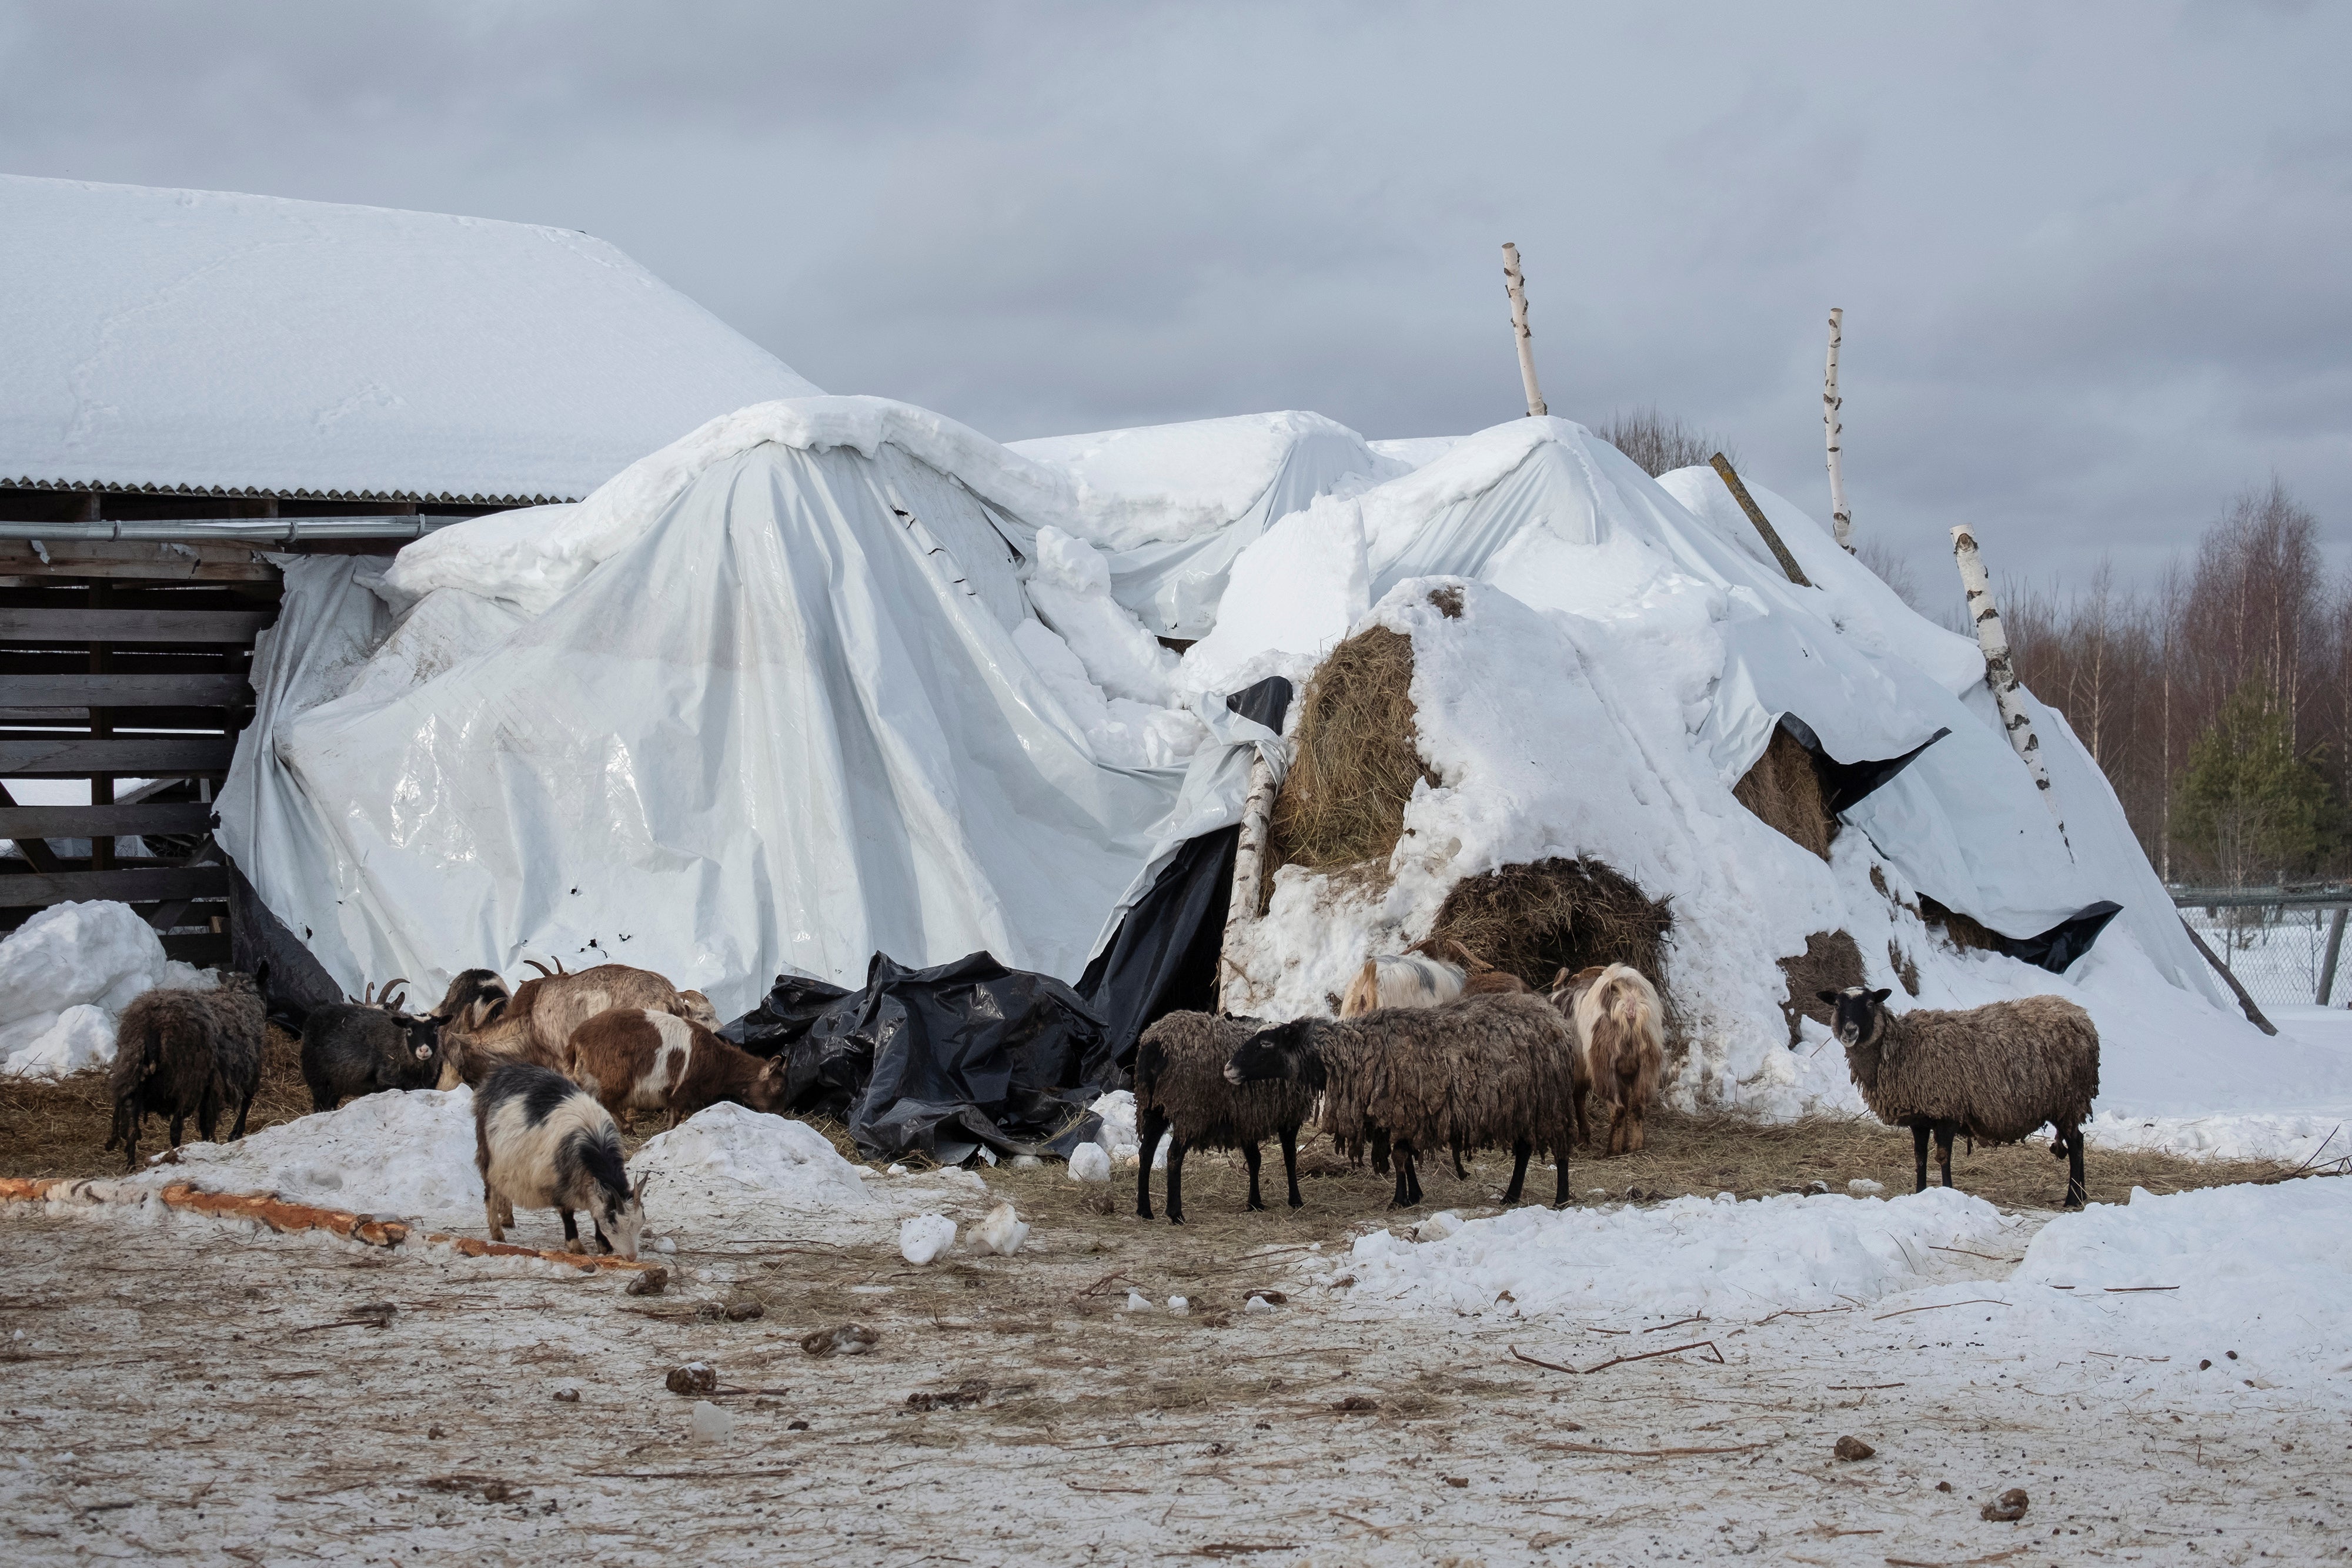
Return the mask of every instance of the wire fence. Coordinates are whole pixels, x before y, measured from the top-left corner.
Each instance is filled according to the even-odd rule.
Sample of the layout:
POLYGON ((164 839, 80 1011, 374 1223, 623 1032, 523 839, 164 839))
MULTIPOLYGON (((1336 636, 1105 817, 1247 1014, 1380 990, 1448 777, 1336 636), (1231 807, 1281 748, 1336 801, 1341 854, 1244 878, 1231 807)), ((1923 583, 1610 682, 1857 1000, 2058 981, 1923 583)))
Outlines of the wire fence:
POLYGON ((2329 996, 2322 994, 2323 983, 2330 979, 2327 958, 2331 935, 2341 907, 2295 904, 2244 904, 2217 907, 2185 904, 2179 913, 2257 1003, 2267 1006, 2352 1001, 2352 961, 2340 955, 2329 996))

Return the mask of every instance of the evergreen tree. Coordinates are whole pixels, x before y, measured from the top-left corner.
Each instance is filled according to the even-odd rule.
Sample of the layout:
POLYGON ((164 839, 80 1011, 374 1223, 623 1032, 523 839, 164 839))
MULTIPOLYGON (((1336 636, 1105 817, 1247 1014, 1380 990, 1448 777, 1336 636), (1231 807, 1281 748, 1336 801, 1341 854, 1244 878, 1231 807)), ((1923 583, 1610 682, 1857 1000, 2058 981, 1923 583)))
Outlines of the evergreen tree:
POLYGON ((2276 690, 2264 682, 2250 681, 2233 692, 2190 749, 2175 808, 2176 831, 2184 846, 2207 858, 2226 885, 2248 886, 2307 869, 2338 835, 2337 809, 2328 782, 2311 759, 2295 755, 2291 726, 2276 690))

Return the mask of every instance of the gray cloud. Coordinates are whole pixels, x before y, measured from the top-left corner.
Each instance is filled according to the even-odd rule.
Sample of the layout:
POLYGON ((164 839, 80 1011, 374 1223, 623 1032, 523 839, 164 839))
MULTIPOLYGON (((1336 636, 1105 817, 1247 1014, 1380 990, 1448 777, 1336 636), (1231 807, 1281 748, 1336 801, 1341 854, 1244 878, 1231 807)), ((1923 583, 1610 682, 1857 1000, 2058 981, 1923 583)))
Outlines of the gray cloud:
POLYGON ((1312 406, 1376 435, 1463 432, 1518 412, 1496 246, 1514 238, 1528 256, 1538 356, 1554 411, 1591 421, 1649 402, 1726 434, 1757 478, 1824 511, 1817 406, 1822 315, 1846 307, 1847 462, 1857 519, 1940 578, 1945 528, 1969 520, 2005 570, 2056 580, 2110 552, 2129 577, 2189 540, 2237 489, 2277 473, 2319 511, 2339 548, 2352 507, 2352 308, 2339 281, 2352 230, 2352 111, 2336 77, 2352 45, 2346 12, 2298 5, 1570 7, 604 5, 173 6, 0 5, 0 169, 446 210, 585 228, 613 240, 826 387, 909 397, 1005 437, 1282 406, 1312 406))

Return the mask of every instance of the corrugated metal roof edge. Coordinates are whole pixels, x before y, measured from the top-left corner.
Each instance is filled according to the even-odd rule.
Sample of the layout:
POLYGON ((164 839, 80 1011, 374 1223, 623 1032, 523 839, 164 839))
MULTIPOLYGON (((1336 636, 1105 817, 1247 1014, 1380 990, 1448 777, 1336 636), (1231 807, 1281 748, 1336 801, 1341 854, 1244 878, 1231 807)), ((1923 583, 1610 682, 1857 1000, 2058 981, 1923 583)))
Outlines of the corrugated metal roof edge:
POLYGON ((296 499, 346 502, 401 501, 519 507, 572 503, 583 498, 576 496, 504 496, 445 492, 416 492, 362 490, 272 489, 266 487, 230 488, 215 486, 137 484, 82 479, 37 479, 28 476, 0 477, 0 489, 50 491, 91 491, 118 494, 184 495, 247 499, 296 499))

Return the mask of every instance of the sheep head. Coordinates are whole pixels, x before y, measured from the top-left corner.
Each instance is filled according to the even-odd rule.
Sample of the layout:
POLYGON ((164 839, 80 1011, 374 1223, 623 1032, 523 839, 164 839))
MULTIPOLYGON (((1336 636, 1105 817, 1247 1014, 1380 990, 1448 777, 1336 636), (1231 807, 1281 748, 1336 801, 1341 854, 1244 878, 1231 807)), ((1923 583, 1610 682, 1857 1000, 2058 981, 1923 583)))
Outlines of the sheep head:
POLYGON ((1224 1077, 1233 1084, 1272 1080, 1301 1081, 1318 1091, 1326 1086, 1326 1071, 1319 1048, 1317 1020, 1300 1019, 1263 1030, 1243 1043, 1224 1069, 1224 1077))

